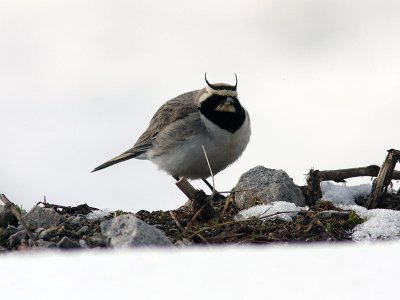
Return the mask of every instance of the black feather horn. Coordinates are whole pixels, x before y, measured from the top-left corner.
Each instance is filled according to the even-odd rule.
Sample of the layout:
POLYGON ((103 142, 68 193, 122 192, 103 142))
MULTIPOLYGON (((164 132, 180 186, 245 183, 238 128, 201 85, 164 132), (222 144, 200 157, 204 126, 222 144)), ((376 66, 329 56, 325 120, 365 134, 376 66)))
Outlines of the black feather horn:
POLYGON ((208 82, 207 77, 206 78, 207 73, 205 71, 205 80, 208 86, 214 90, 229 90, 236 91, 237 89, 237 84, 238 84, 236 72, 235 75, 235 79, 236 81, 234 86, 227 85, 223 84, 219 85, 214 85, 208 82))
POLYGON ((236 73, 234 73, 235 75, 235 87, 234 85, 235 89, 236 90, 237 90, 237 86, 238 82, 236 73))
POLYGON ((218 87, 213 85, 209 83, 206 76, 207 74, 207 72, 205 72, 205 80, 208 86, 213 89, 216 90, 218 89, 218 87))

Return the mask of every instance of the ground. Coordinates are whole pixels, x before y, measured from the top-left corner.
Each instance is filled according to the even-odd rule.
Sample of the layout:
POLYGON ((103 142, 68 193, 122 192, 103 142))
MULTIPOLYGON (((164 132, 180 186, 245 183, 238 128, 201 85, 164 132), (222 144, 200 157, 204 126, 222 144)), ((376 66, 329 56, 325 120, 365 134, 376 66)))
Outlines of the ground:
MULTIPOLYGON (((211 217, 206 218, 198 212, 198 208, 193 208, 190 201, 178 209, 169 211, 156 211, 150 212, 143 210, 134 213, 138 218, 164 232, 174 244, 185 246, 215 244, 263 244, 280 243, 319 242, 323 241, 334 242, 358 240, 354 238, 355 226, 363 223, 367 229, 363 228, 362 239, 369 239, 371 228, 375 230, 380 223, 388 232, 373 232, 373 239, 394 239, 398 237, 400 228, 396 221, 400 217, 388 214, 382 214, 375 216, 374 213, 391 212, 396 214, 400 207, 400 191, 395 194, 388 194, 380 207, 388 210, 371 210, 371 215, 359 212, 366 200, 366 196, 357 196, 354 202, 361 206, 349 205, 339 208, 337 203, 320 200, 312 207, 300 208, 291 203, 280 202, 289 209, 272 207, 278 202, 271 204, 270 208, 263 206, 255 199, 253 208, 257 208, 263 213, 255 213, 253 217, 249 217, 235 205, 233 194, 226 196, 215 197, 210 202, 214 211, 211 217), (297 209, 294 214, 289 204, 297 209), (373 217, 381 218, 374 221, 373 217)), ((108 244, 101 231, 101 222, 128 213, 123 211, 110 212, 98 210, 85 204, 74 207, 56 205, 44 202, 37 205, 46 208, 50 215, 61 215, 62 222, 55 226, 28 226, 40 247, 69 249, 74 248, 106 248, 108 244)), ((0 251, 26 250, 32 246, 32 242, 24 229, 10 212, 3 215, 0 226, 0 251)), ((339 186, 328 186, 328 188, 336 188, 339 186)))
POLYGON ((189 241, 195 244, 224 244, 229 243, 233 244, 256 243, 287 242, 338 241, 344 241, 351 240, 352 229, 364 221, 353 212, 340 209, 325 201, 320 201, 310 210, 300 212, 289 221, 271 217, 263 218, 255 218, 244 220, 236 220, 235 217, 239 211, 232 200, 232 196, 212 203, 218 215, 207 222, 198 220, 193 221, 193 213, 187 205, 173 211, 156 211, 152 212, 140 211, 135 215, 147 223, 155 226, 165 232, 167 236, 175 242, 183 240, 189 241), (330 212, 322 214, 325 210, 330 212))

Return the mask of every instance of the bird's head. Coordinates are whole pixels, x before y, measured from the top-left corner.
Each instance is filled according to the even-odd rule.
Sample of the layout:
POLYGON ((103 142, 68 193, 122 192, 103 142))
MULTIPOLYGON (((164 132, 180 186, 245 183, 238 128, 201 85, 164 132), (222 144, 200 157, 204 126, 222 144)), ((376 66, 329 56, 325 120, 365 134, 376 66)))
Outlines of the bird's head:
POLYGON ((244 120, 245 112, 238 99, 237 86, 237 77, 235 73, 235 85, 231 85, 223 83, 216 83, 212 84, 207 80, 206 73, 205 75, 206 87, 199 91, 195 98, 195 102, 202 115, 203 115, 221 127, 230 131, 235 131, 240 127, 244 120))
POLYGON ((208 82, 205 72, 205 79, 207 86, 200 91, 195 99, 195 103, 199 108, 205 105, 209 108, 216 110, 214 111, 233 113, 236 111, 235 102, 238 102, 237 97, 238 96, 237 89, 237 77, 235 73, 236 80, 235 85, 231 85, 224 83, 216 83, 212 84, 208 82))

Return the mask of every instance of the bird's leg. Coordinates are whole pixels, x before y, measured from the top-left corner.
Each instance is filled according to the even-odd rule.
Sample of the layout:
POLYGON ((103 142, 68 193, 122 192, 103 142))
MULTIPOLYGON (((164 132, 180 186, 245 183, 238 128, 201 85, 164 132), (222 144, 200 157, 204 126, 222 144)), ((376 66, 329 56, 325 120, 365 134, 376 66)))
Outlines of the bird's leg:
POLYGON ((214 193, 216 192, 214 188, 207 180, 208 179, 202 178, 202 181, 209 187, 213 194, 214 193))
MULTIPOLYGON (((211 199, 216 200, 221 199, 225 199, 225 197, 223 195, 219 194, 219 192, 215 190, 215 188, 206 180, 208 179, 202 178, 203 182, 209 187, 212 193, 211 196, 210 194, 211 199)), ((177 181, 181 180, 179 176, 171 176, 177 181)))
MULTIPOLYGON (((207 181, 208 180, 204 178, 202 179, 204 183, 208 186, 213 194, 217 192, 215 191, 214 187, 207 181)), ((178 176, 173 175, 172 177, 177 181, 179 181, 180 177, 178 176)))
POLYGON ((212 194, 210 196, 212 200, 216 201, 219 200, 224 199, 226 198, 222 195, 216 190, 215 189, 207 180, 203 178, 204 179, 202 179, 205 184, 209 187, 212 192, 212 194))

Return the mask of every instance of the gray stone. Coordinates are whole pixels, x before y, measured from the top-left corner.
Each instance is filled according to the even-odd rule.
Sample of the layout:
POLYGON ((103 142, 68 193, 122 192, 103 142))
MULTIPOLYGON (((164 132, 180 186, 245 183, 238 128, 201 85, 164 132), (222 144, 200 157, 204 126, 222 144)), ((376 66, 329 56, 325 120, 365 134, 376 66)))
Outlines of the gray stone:
POLYGON ((0 206, 0 228, 7 228, 8 225, 16 225, 18 224, 18 220, 9 208, 5 208, 4 206, 0 206))
POLYGON ((64 226, 60 226, 58 227, 54 227, 41 231, 39 235, 39 239, 41 239, 49 241, 56 241, 60 240, 60 235, 63 236, 67 233, 66 232, 64 226))
POLYGON ((85 218, 79 215, 80 216, 72 216, 69 218, 69 222, 74 225, 79 225, 84 223, 85 222, 85 218))
POLYGON ((185 238, 184 238, 181 240, 176 241, 174 245, 178 247, 180 247, 193 246, 194 245, 193 242, 192 242, 189 240, 185 238))
POLYGON ((69 238, 65 236, 57 243, 57 247, 63 249, 76 249, 81 248, 80 244, 77 243, 73 241, 69 238))
POLYGON ((24 217, 26 223, 35 228, 39 227, 48 228, 54 227, 58 225, 62 222, 64 221, 64 217, 53 210, 55 209, 49 208, 43 208, 38 206, 34 206, 24 217))
POLYGON ((57 248, 57 247, 56 243, 42 240, 38 240, 37 242, 39 247, 44 248, 57 248))
POLYGON ((78 235, 84 235, 88 233, 89 231, 89 227, 85 225, 86 226, 81 227, 77 232, 78 235))
POLYGON ((22 240, 28 238, 27 232, 25 230, 21 230, 11 235, 8 240, 8 243, 11 248, 14 248, 20 244, 21 244, 22 240))
POLYGON ((103 221, 101 224, 101 233, 106 239, 109 246, 116 248, 121 248, 143 246, 170 246, 172 245, 171 241, 167 238, 163 232, 153 226, 149 225, 136 217, 132 214, 125 214, 127 215, 122 215, 110 220, 103 221))
POLYGON ((305 206, 305 199, 299 187, 294 184, 292 180, 285 171, 281 170, 269 169, 262 166, 258 166, 249 170, 240 177, 239 181, 234 189, 237 190, 242 190, 244 191, 235 193, 235 204, 241 209, 247 208, 259 204, 267 204, 272 202, 281 201, 291 202, 299 206, 305 206))
POLYGON ((35 232, 35 233, 39 235, 39 234, 45 230, 45 228, 40 227, 36 229, 35 232))
POLYGON ((15 226, 11 225, 10 225, 3 231, 2 235, 2 239, 5 240, 7 239, 12 235, 18 232, 18 230, 15 226))
POLYGON ((106 244, 105 238, 100 234, 101 233, 96 232, 95 233, 87 238, 87 242, 88 242, 93 245, 100 246, 105 246, 106 244))

